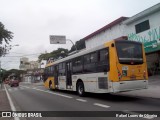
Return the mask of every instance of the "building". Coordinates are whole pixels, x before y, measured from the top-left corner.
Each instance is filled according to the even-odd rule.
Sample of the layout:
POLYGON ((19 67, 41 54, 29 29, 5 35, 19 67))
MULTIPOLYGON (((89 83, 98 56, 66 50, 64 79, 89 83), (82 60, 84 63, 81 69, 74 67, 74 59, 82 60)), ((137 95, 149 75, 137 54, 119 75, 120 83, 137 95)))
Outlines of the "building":
POLYGON ((36 61, 30 61, 29 64, 30 65, 29 69, 35 69, 39 67, 39 63, 36 61))
POLYGON ((29 64, 29 59, 26 57, 22 57, 24 58, 20 58, 20 64, 19 69, 21 70, 25 70, 29 69, 30 65, 29 64))
POLYGON ((123 21, 129 18, 127 17, 121 17, 117 19, 109 24, 108 24, 105 26, 94 32, 83 38, 85 40, 86 48, 87 49, 93 48, 94 47, 98 45, 100 45, 105 42, 113 39, 117 39, 123 37, 127 36, 126 35, 125 30, 125 24, 123 24, 123 21))
POLYGON ((42 78, 44 71, 44 69, 42 68, 38 68, 34 69, 28 69, 26 74, 24 76, 24 81, 27 82, 32 83, 39 82, 43 80, 43 76, 42 78))
POLYGON ((147 62, 149 71, 154 71, 155 67, 155 63, 157 60, 159 64, 160 62, 160 17, 160 3, 159 3, 129 18, 127 17, 121 17, 107 25, 94 32, 83 38, 85 40, 86 48, 87 49, 89 49, 98 45, 102 44, 107 41, 114 39, 126 39, 134 41, 139 41, 143 43, 144 45, 145 50, 147 58, 147 62))
POLYGON ((123 24, 126 24, 126 35, 128 36, 128 40, 139 41, 143 43, 144 45, 145 51, 147 56, 147 60, 148 68, 154 70, 155 64, 154 66, 155 61, 159 60, 160 58, 160 3, 159 3, 131 17, 125 21, 124 22, 123 24))
POLYGON ((26 71, 27 73, 23 75, 21 76, 23 76, 23 80, 26 82, 33 82, 37 80, 41 80, 40 79, 42 75, 42 72, 38 72, 41 70, 38 69, 39 65, 40 64, 36 61, 29 61, 29 58, 25 57, 21 58, 20 59, 20 64, 19 69, 22 70, 26 71))
POLYGON ((29 61, 29 58, 25 57, 21 58, 20 59, 20 64, 19 69, 22 70, 33 69, 37 69, 39 67, 39 63, 36 61, 29 61))
POLYGON ((39 67, 37 68, 45 68, 46 64, 47 64, 47 60, 43 60, 39 63, 39 67))

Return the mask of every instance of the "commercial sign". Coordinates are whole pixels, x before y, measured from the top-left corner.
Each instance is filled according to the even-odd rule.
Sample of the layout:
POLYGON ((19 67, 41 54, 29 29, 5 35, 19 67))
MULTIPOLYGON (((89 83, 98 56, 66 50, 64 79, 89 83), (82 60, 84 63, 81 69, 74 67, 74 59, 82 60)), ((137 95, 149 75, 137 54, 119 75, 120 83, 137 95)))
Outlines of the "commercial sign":
POLYGON ((153 28, 144 32, 138 34, 134 33, 132 33, 128 34, 128 40, 138 41, 143 43, 144 44, 145 52, 148 53, 160 50, 160 25, 159 27, 153 28))

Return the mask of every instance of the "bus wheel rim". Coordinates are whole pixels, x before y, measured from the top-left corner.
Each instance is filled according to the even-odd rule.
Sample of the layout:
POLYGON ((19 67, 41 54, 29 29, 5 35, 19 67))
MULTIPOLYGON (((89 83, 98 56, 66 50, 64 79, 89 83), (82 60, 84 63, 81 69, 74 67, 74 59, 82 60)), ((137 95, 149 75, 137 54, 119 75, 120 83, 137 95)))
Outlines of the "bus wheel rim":
POLYGON ((84 91, 82 86, 80 84, 79 89, 79 93, 82 94, 83 92, 84 91))

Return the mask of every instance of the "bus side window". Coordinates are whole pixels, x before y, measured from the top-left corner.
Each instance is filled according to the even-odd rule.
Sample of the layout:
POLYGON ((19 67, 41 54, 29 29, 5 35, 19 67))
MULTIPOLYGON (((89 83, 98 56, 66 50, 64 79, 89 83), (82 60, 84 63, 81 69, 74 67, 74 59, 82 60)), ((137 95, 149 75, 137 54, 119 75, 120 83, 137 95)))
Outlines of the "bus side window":
POLYGON ((109 70, 109 48, 104 48, 106 49, 103 49, 99 51, 98 52, 98 63, 97 68, 98 72, 108 72, 109 70))
POLYGON ((84 73, 95 72, 96 72, 96 68, 97 56, 97 52, 93 52, 95 53, 91 53, 89 54, 84 56, 84 73))
POLYGON ((50 66, 49 68, 48 66, 47 71, 48 76, 50 76, 50 66))
POLYGON ((89 72, 88 67, 89 62, 90 64, 90 54, 86 55, 85 54, 83 58, 84 62, 83 71, 84 73, 88 73, 89 72))
POLYGON ((51 73, 50 73, 53 77, 54 73, 54 68, 55 67, 51 66, 51 73))
POLYGON ((47 79, 47 75, 48 77, 47 72, 47 68, 45 68, 43 77, 44 83, 47 79))
POLYGON ((97 62, 97 53, 95 52, 96 53, 92 53, 90 59, 91 59, 91 63, 97 62))
POLYGON ((64 76, 65 74, 65 63, 59 63, 58 68, 59 77, 60 76, 64 76))
POLYGON ((65 63, 61 63, 63 64, 62 69, 63 67, 62 74, 64 77, 66 75, 65 66, 66 68, 66 63, 64 62, 65 63))
POLYGON ((82 62, 82 57, 78 57, 78 58, 73 59, 72 64, 73 62, 73 74, 80 73, 84 72, 83 71, 82 63, 83 61, 82 62))
POLYGON ((84 64, 90 63, 90 53, 89 55, 85 55, 84 58, 84 64))

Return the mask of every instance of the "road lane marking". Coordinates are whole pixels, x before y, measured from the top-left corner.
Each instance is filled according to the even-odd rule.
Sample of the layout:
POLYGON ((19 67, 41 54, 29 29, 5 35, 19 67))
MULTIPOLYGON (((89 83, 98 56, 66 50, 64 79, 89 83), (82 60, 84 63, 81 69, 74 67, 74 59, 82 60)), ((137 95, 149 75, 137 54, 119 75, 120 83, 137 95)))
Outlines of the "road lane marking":
POLYGON ((87 102, 87 100, 81 99, 75 99, 78 101, 83 102, 87 102))
MULTIPOLYGON (((9 99, 10 106, 12 111, 16 111, 16 109, 10 96, 7 89, 6 88, 5 84, 4 87, 7 95, 8 101, 9 99)), ((14 120, 20 120, 19 117, 14 117, 14 120)))
POLYGON ((105 108, 109 108, 110 106, 98 103, 94 103, 94 105, 105 108))
POLYGON ((19 90, 19 88, 9 88, 8 91, 13 92, 19 90))
POLYGON ((77 101, 86 102, 87 102, 87 100, 81 99, 76 99, 77 101))
POLYGON ((26 89, 24 87, 20 87, 21 90, 26 89))
POLYGON ((20 85, 21 87, 30 88, 30 87, 20 85))
POLYGON ((47 90, 48 91, 35 88, 32 88, 32 89, 40 91, 45 92, 59 96, 61 96, 67 98, 73 98, 73 97, 61 94, 52 92, 47 90))
POLYGON ((17 91, 18 89, 19 88, 14 88, 14 91, 17 91))
MULTIPOLYGON (((135 115, 139 115, 140 113, 133 112, 128 110, 123 110, 124 113, 135 115)), ((150 116, 146 117, 142 117, 140 118, 150 119, 154 119, 156 117, 150 117, 152 116, 148 117, 150 116)))
MULTIPOLYGON (((56 95, 68 98, 73 98, 73 97, 61 94, 57 93, 53 93, 53 92, 47 90, 46 92, 56 95)), ((44 91, 43 89, 42 91, 44 91)))

